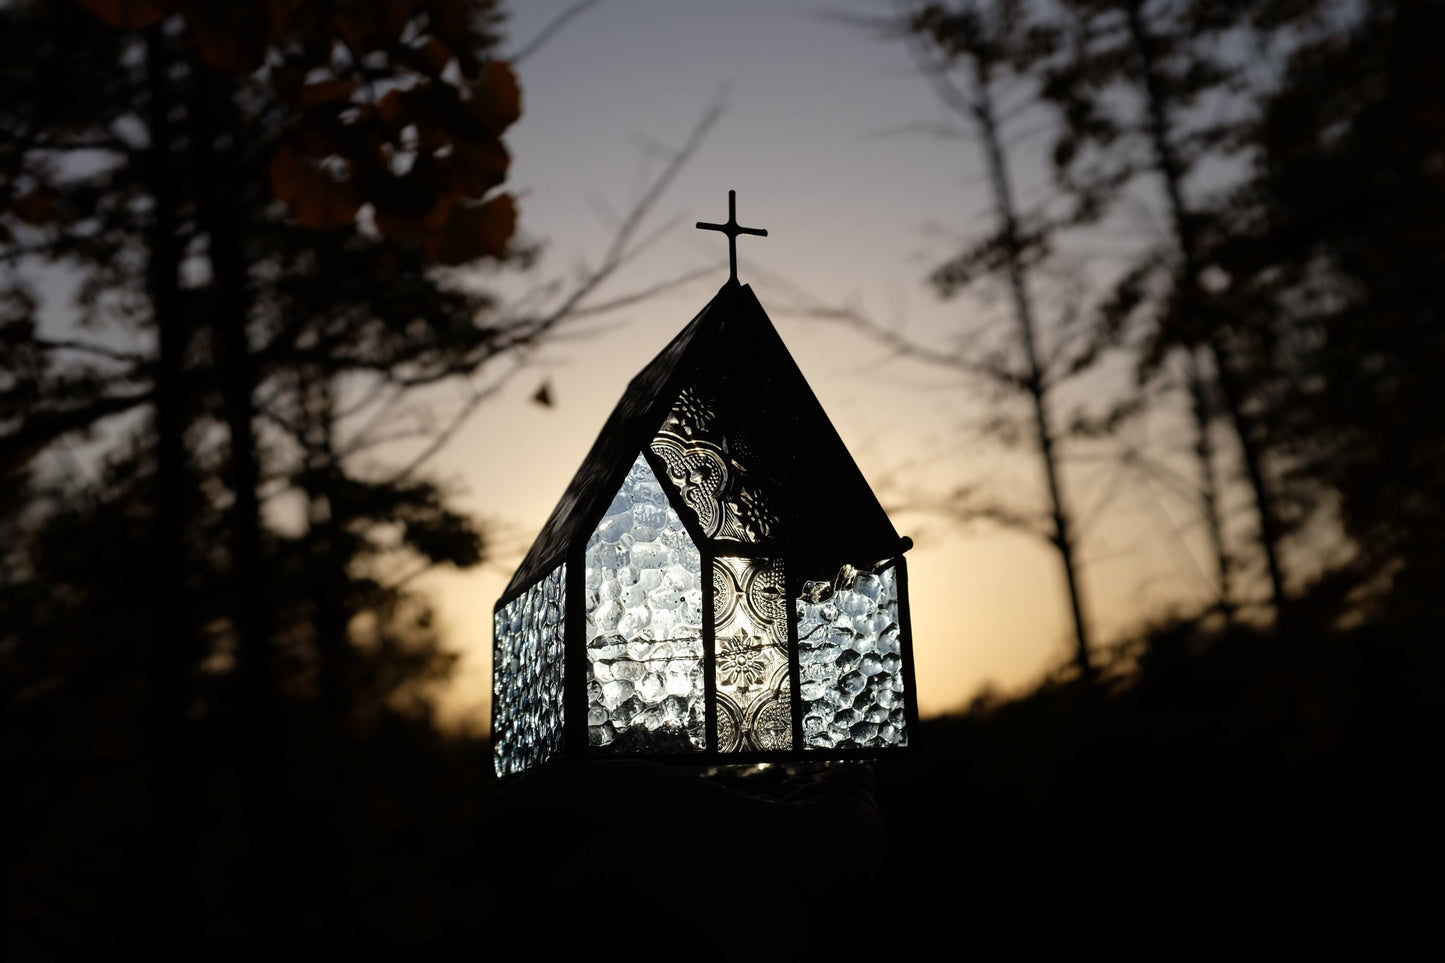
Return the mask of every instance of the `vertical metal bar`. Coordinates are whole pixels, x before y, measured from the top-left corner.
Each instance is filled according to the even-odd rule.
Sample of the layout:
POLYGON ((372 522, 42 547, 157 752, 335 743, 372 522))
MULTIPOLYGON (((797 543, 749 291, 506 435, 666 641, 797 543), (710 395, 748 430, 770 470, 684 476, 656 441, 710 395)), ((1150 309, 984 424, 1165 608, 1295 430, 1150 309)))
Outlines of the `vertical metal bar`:
MULTIPOLYGON (((501 674, 499 654, 502 650, 501 641, 501 634, 498 630, 497 617, 506 607, 499 601, 494 608, 492 621, 493 631, 493 646, 492 657, 493 667, 492 692, 489 729, 491 744, 491 759, 494 773, 497 769, 497 762, 501 747, 499 741, 500 736, 497 723, 500 694, 497 682, 501 674)), ((500 777, 506 773, 496 773, 500 777)))
POLYGON ((564 652, 564 756, 571 760, 585 759, 589 755, 586 684, 591 673, 587 657, 586 620, 586 563, 584 546, 578 542, 569 549, 564 590, 566 602, 564 652))
POLYGON ((714 613, 714 572, 715 558, 710 548, 699 546, 702 563, 703 618, 702 635, 705 696, 706 750, 709 756, 716 756, 719 751, 717 729, 717 702, 716 685, 714 613))
POLYGON ((920 729, 909 601, 906 560, 901 556, 896 561, 900 636, 905 688, 905 712, 907 720, 907 746, 914 747, 920 729))
POLYGON ((801 597, 802 580, 795 572, 795 566, 784 560, 785 589, 787 596, 787 621, 789 672, 791 696, 790 705, 792 724, 792 744, 789 751, 799 751, 804 749, 802 722, 803 718, 801 688, 800 648, 798 638, 798 625, 797 602, 801 597))

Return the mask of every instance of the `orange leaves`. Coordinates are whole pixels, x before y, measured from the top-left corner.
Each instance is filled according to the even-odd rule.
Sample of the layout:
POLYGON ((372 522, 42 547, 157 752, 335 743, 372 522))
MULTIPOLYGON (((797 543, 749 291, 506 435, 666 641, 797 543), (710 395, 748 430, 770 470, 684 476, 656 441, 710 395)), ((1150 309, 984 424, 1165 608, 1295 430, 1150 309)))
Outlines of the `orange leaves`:
POLYGON ((510 194, 482 200, 505 180, 511 158, 498 135, 520 115, 520 89, 508 65, 498 63, 489 68, 465 100, 455 86, 435 79, 388 91, 375 108, 358 109, 345 121, 332 109, 323 117, 314 110, 351 102, 356 86, 338 81, 317 82, 301 89, 297 99, 306 112, 297 117, 287 145, 279 150, 271 164, 272 194, 290 207, 298 223, 320 229, 346 223, 364 203, 372 206, 375 229, 396 240, 420 240, 430 256, 443 264, 458 264, 479 257, 502 257, 515 230, 517 211, 510 194), (339 158, 349 179, 344 183, 320 168, 328 157, 339 158))
POLYGON ((160 0, 76 0, 80 5, 111 25, 117 27, 135 29, 147 27, 161 19, 169 10, 169 4, 160 0))
POLYGON ((301 7, 302 0, 153 0, 76 0, 79 4, 112 26, 135 29, 148 27, 174 11, 184 16, 195 46, 208 66, 224 72, 253 72, 261 66, 269 49, 276 43, 290 18, 301 7))
POLYGON ((444 128, 447 124, 447 105, 445 101, 449 87, 426 82, 406 89, 397 88, 389 91, 378 104, 380 119, 394 132, 398 132, 409 126, 420 128, 444 128))
POLYGON ((296 15, 305 11, 308 0, 75 0, 82 6, 113 26, 132 29, 150 26, 169 14, 178 13, 184 17, 193 43, 207 65, 222 72, 250 73, 262 67, 268 52, 278 43, 296 15))
POLYGON ((309 177, 310 171, 289 147, 283 146, 277 150, 269 166, 269 174, 273 196, 287 204, 300 197, 310 185, 309 177))
POLYGON ((334 15, 336 29, 342 40, 355 51, 363 53, 387 48, 398 42, 401 34, 412 16, 411 3, 406 0, 354 0, 334 15))
POLYGON ((19 219, 30 226, 40 226, 48 222, 53 215, 58 198, 57 193, 48 187, 40 186, 14 199, 11 208, 19 219))
POLYGON ((483 257, 499 258, 503 255, 515 232, 518 212, 511 194, 501 194, 477 205, 457 206, 442 228, 428 233, 424 239, 424 248, 431 258, 444 265, 458 265, 483 257))
POLYGON ((520 88, 508 64, 495 61, 462 100, 455 86, 432 79, 407 88, 390 90, 378 106, 378 120, 387 127, 392 142, 399 142, 406 131, 413 132, 410 143, 416 158, 403 176, 385 173, 374 181, 366 199, 375 205, 375 224, 382 233, 398 239, 421 238, 430 256, 443 263, 454 264, 477 257, 502 255, 515 229, 516 207, 510 195, 476 203, 504 182, 511 159, 499 136, 520 114, 520 88))
POLYGON ((479 197, 504 182, 511 158, 500 141, 494 138, 480 143, 459 142, 453 145, 452 154, 445 159, 444 169, 449 173, 451 184, 457 193, 469 197, 479 197))
POLYGON ((521 114, 521 95, 520 86, 513 70, 507 62, 494 60, 487 64, 480 78, 472 87, 470 97, 465 102, 470 115, 494 134, 499 134, 518 120, 521 114))
POLYGON ((417 159, 410 170, 400 176, 382 172, 373 181, 367 199, 374 205, 376 226, 384 234, 392 238, 406 240, 416 239, 428 232, 440 228, 450 217, 455 200, 438 171, 436 162, 427 156, 417 159))
POLYGON ((299 104, 304 109, 319 105, 349 100, 360 87, 355 81, 344 81, 334 80, 314 83, 305 86, 300 90, 299 104))
POLYGON ((268 169, 273 196, 287 205, 298 225, 312 229, 327 230, 346 226, 354 220, 359 207, 351 184, 334 178, 324 170, 303 161, 288 147, 283 146, 275 154, 268 169))
MULTIPOLYGON (((503 257, 516 225, 516 205, 510 196, 488 197, 505 181, 511 160, 501 136, 521 116, 521 89, 509 64, 483 58, 496 39, 486 33, 489 7, 475 8, 466 0, 186 0, 76 0, 107 22, 122 27, 147 26, 170 14, 184 20, 188 40, 207 66, 222 72, 257 75, 290 117, 268 169, 272 196, 286 205, 298 225, 322 231, 352 224, 362 207, 371 207, 375 228, 389 237, 420 242, 439 262, 453 264, 481 256, 503 257)), ((37 198, 16 216, 43 220, 49 214, 37 198)))
POLYGON ((452 52, 446 44, 434 37, 429 37, 421 45, 408 48, 407 57, 412 66, 424 75, 435 78, 440 76, 452 59, 452 52))
POLYGON ((195 45, 207 65, 218 71, 233 73, 251 73, 261 66, 271 45, 275 42, 284 24, 273 18, 271 9, 265 4, 210 1, 186 4, 184 15, 195 45))
POLYGON ((427 0, 427 5, 434 31, 443 38, 454 43, 465 43, 470 37, 470 25, 465 3, 461 0, 427 0))

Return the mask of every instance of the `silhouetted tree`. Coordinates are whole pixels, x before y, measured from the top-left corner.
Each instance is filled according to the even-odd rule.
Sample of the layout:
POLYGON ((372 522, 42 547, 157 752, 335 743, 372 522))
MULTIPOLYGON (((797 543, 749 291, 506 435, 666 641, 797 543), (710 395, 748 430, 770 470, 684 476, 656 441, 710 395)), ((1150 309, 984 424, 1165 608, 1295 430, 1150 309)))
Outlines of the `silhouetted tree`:
POLYGON ((1096 345, 1055 348, 1042 343, 1048 325, 1041 319, 1033 290, 1035 273, 1048 257, 1057 231, 1092 216, 1087 200, 1064 215, 1022 208, 1016 197, 1005 127, 1008 121, 1000 102, 1007 88, 1012 114, 1037 93, 1031 70, 1054 49, 1055 33, 1026 0, 996 0, 953 4, 903 4, 896 18, 863 23, 908 44, 917 66, 941 100, 976 135, 988 175, 995 226, 991 232, 934 270, 929 279, 940 296, 947 299, 988 278, 1001 278, 1005 283, 1017 338, 1016 353, 983 359, 922 346, 851 311, 817 312, 858 325, 895 352, 975 376, 1029 403, 1030 435, 1044 475, 1048 514, 1042 526, 999 509, 984 509, 984 514, 1005 519, 1043 536, 1059 555, 1073 629, 1073 660, 1082 678, 1093 677, 1089 634, 1079 573, 1077 528, 1064 489, 1059 448, 1060 432, 1051 406, 1057 386, 1090 367, 1096 356, 1096 345))
MULTIPOLYGON (((91 671, 87 643, 114 633, 117 658, 144 653, 114 678, 116 693, 151 704, 149 735, 123 744, 144 751, 154 858, 157 906, 179 906, 180 931, 189 925, 200 806, 209 807, 206 755, 241 763, 221 783, 246 797, 247 828, 227 824, 249 860, 247 884, 226 893, 247 900, 246 924, 259 935, 303 883, 280 868, 300 829, 288 795, 301 787, 287 718, 324 704, 307 728, 355 743, 402 718, 427 726, 431 690, 451 666, 408 579, 424 565, 476 563, 481 534, 421 472, 426 459, 495 386, 494 360, 519 354, 593 305, 599 288, 637 251, 641 223, 718 114, 713 109, 625 217, 603 259, 583 277, 513 311, 438 270, 484 259, 524 267, 532 252, 514 248, 515 204, 498 190, 509 164, 500 136, 520 113, 520 91, 509 67, 495 57, 497 4, 434 0, 338 4, 84 0, 80 4, 19 1, 0 5, 0 257, 5 351, 0 352, 0 473, 17 484, 5 491, 1 654, 19 702, 39 691, 31 719, 70 739, 90 730, 44 693, 91 671), (445 380, 468 386, 467 402, 438 426, 408 429, 425 449, 403 467, 363 469, 361 454, 398 436, 408 396, 445 380), (55 481, 72 438, 100 439, 99 482, 55 481), (105 550, 78 550, 89 537, 108 539, 105 550)), ((322 860, 321 903, 341 864, 322 860)))
POLYGON ((1247 21, 1248 4, 1195 0, 1060 0, 1064 37, 1061 53, 1048 67, 1047 96, 1058 104, 1065 126, 1053 158, 1065 185, 1095 191, 1101 181, 1117 190, 1142 173, 1157 179, 1168 215, 1170 250, 1147 250, 1137 265, 1125 272, 1102 318, 1115 331, 1142 312, 1149 314, 1148 340, 1140 358, 1141 378, 1153 377, 1171 355, 1181 357, 1194 425, 1201 511, 1215 563, 1218 608, 1227 620, 1233 616, 1235 562, 1224 535, 1220 501, 1221 477, 1211 430, 1220 407, 1233 433, 1258 515, 1258 538, 1275 611, 1283 611, 1286 583, 1279 550, 1285 532, 1266 459, 1268 444, 1258 418, 1235 336, 1204 284, 1201 235, 1207 228, 1208 208, 1189 196, 1189 178, 1211 160, 1216 164, 1237 144, 1238 104, 1225 103, 1238 67, 1223 52, 1225 39, 1247 21))
POLYGON ((1350 565, 1354 595, 1337 586, 1339 611, 1366 598, 1379 606, 1372 617, 1417 620, 1437 610, 1445 517, 1435 493, 1445 484, 1442 398, 1433 377, 1445 355, 1445 327, 1442 322, 1445 216, 1445 132, 1438 107, 1445 98, 1445 75, 1428 39, 1445 27, 1445 4, 1394 0, 1355 6, 1355 14, 1297 47, 1248 133, 1252 162, 1245 185, 1230 199, 1218 229, 1207 236, 1205 254, 1223 278, 1221 296, 1230 306, 1282 437, 1292 483, 1337 500, 1340 520, 1357 551, 1350 565))

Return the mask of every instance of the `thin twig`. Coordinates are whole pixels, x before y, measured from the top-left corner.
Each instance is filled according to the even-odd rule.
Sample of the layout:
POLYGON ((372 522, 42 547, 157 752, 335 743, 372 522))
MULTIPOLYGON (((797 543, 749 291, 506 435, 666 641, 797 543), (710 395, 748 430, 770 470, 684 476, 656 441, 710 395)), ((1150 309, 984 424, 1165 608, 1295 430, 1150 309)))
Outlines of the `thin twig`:
POLYGON ((461 408, 452 418, 449 424, 434 435, 425 448, 401 469, 386 480, 385 484, 394 485, 404 481, 441 450, 462 427, 483 401, 495 395, 513 377, 526 367, 525 360, 518 360, 505 373, 490 384, 473 390, 464 401, 461 408))
POLYGON ((48 350, 67 350, 93 354, 113 360, 135 363, 142 363, 149 359, 137 353, 123 351, 97 344, 66 339, 56 340, 38 339, 32 340, 36 347, 48 350))
MULTIPOLYGON (((657 235, 651 234, 634 244, 634 238, 666 190, 697 151, 708 133, 721 117, 724 104, 716 97, 688 136, 683 146, 674 153, 668 164, 628 212, 603 255, 600 264, 579 282, 552 311, 541 317, 511 326, 504 339, 488 346, 487 353, 476 360, 471 370, 478 371, 489 361, 536 342, 562 324, 596 313, 590 306, 584 306, 585 300, 642 250, 655 241, 657 235)), ((524 356, 497 380, 469 392, 460 409, 423 450, 388 481, 393 484, 405 479, 438 453, 461 428, 479 406, 527 365, 524 356)), ((640 292, 618 299, 633 304, 642 297, 640 292)))
POLYGON ((510 63, 516 66, 551 40, 567 23, 601 0, 579 0, 556 17, 531 40, 510 57, 510 63))

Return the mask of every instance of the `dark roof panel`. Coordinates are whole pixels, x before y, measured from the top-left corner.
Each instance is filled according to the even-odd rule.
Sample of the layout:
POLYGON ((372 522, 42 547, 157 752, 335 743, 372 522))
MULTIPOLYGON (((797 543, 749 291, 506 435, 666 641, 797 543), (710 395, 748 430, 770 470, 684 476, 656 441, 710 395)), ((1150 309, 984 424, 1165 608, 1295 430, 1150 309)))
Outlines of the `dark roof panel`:
POLYGON ((672 471, 681 504, 691 507, 699 529, 713 536, 716 551, 748 541, 763 549, 772 544, 791 557, 865 561, 901 552, 897 534, 749 286, 729 282, 655 359, 634 378, 506 590, 503 601, 556 566, 571 546, 588 538, 639 452, 649 447, 672 471), (702 469, 683 449, 697 432, 697 445, 729 479, 726 498, 710 499, 687 479, 702 469), (730 506, 743 508, 721 522, 712 516, 730 506))

